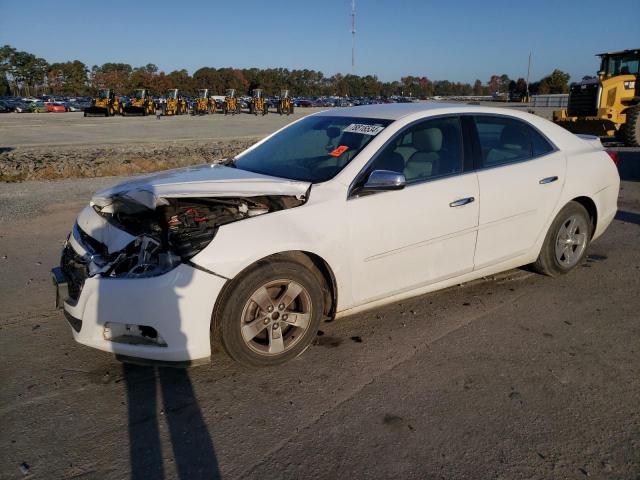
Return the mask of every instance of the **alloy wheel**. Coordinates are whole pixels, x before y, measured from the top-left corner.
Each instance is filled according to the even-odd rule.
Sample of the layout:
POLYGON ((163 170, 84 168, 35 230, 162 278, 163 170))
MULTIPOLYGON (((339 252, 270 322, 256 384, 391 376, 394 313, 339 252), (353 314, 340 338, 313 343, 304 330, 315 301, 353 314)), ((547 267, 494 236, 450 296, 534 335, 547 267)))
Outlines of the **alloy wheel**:
POLYGON ((303 337, 311 322, 312 314, 312 302, 308 291, 300 284, 288 279, 279 279, 267 283, 256 290, 245 304, 241 319, 241 332, 243 340, 250 349, 259 354, 268 356, 279 355, 291 349, 303 337))
POLYGON ((569 217, 562 223, 556 236, 555 249, 555 257, 559 264, 566 268, 570 268, 576 265, 581 258, 583 254, 587 244, 589 228, 586 220, 583 216, 575 214, 569 217))

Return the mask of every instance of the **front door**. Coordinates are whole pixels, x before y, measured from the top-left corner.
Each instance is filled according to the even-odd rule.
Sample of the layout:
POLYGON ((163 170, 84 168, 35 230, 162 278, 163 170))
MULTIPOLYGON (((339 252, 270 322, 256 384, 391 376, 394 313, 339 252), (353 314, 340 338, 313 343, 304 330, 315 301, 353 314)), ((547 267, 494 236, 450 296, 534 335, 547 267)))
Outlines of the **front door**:
POLYGON ((408 127, 395 138, 374 160, 362 175, 364 183, 372 170, 388 170, 404 173, 408 185, 402 190, 358 194, 363 185, 356 184, 353 194, 347 201, 349 220, 352 280, 354 300, 356 305, 463 274, 472 270, 477 231, 479 209, 477 176, 474 172, 463 173, 462 138, 459 118, 454 116, 426 120, 408 127))

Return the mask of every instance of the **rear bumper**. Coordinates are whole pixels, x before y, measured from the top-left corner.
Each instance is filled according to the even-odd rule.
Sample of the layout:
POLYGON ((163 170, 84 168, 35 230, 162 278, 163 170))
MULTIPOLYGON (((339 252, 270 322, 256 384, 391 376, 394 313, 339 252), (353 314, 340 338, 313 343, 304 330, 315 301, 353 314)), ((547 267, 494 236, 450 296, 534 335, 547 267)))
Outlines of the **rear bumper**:
MULTIPOLYGON (((194 268, 184 263, 164 275, 146 278, 105 278, 98 276, 86 278, 77 302, 66 298, 61 305, 72 328, 73 336, 78 343, 109 352, 125 358, 131 357, 162 362, 185 362, 196 363, 211 356, 210 337, 210 323, 215 302, 226 281, 222 278, 194 268), (157 332, 157 338, 138 336, 141 330, 145 332, 157 332)), ((58 298, 65 294, 64 277, 58 279, 56 291, 58 298)), ((54 285, 56 273, 54 268, 54 285)))
POLYGON ((593 197, 595 203, 598 209, 598 216, 596 229, 592 237, 593 240, 602 235, 614 219, 617 212, 617 203, 619 192, 619 181, 616 185, 611 185, 596 193, 593 197))

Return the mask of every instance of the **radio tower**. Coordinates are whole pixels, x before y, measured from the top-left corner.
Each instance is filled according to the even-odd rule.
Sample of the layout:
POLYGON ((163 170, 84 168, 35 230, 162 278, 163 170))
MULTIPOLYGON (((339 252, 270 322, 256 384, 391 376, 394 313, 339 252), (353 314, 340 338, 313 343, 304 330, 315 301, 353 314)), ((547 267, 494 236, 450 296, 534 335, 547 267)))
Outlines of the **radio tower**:
POLYGON ((355 36, 356 32, 355 27, 355 21, 356 15, 355 0, 352 0, 352 3, 351 8, 352 6, 351 14, 352 26, 351 30, 352 36, 352 74, 355 74, 355 36))

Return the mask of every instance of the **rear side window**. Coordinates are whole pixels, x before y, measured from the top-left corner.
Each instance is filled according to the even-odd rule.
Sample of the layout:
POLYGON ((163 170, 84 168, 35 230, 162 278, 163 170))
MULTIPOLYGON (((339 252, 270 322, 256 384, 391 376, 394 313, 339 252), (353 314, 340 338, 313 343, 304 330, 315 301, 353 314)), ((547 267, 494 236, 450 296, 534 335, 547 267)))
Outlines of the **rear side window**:
POLYGON ((530 129, 532 142, 533 156, 535 157, 543 155, 553 151, 553 147, 538 131, 534 129, 530 129))
POLYGON ((482 155, 482 167, 489 167, 523 161, 549 152, 554 149, 545 138, 538 132, 526 123, 512 118, 492 116, 474 116, 482 155))

